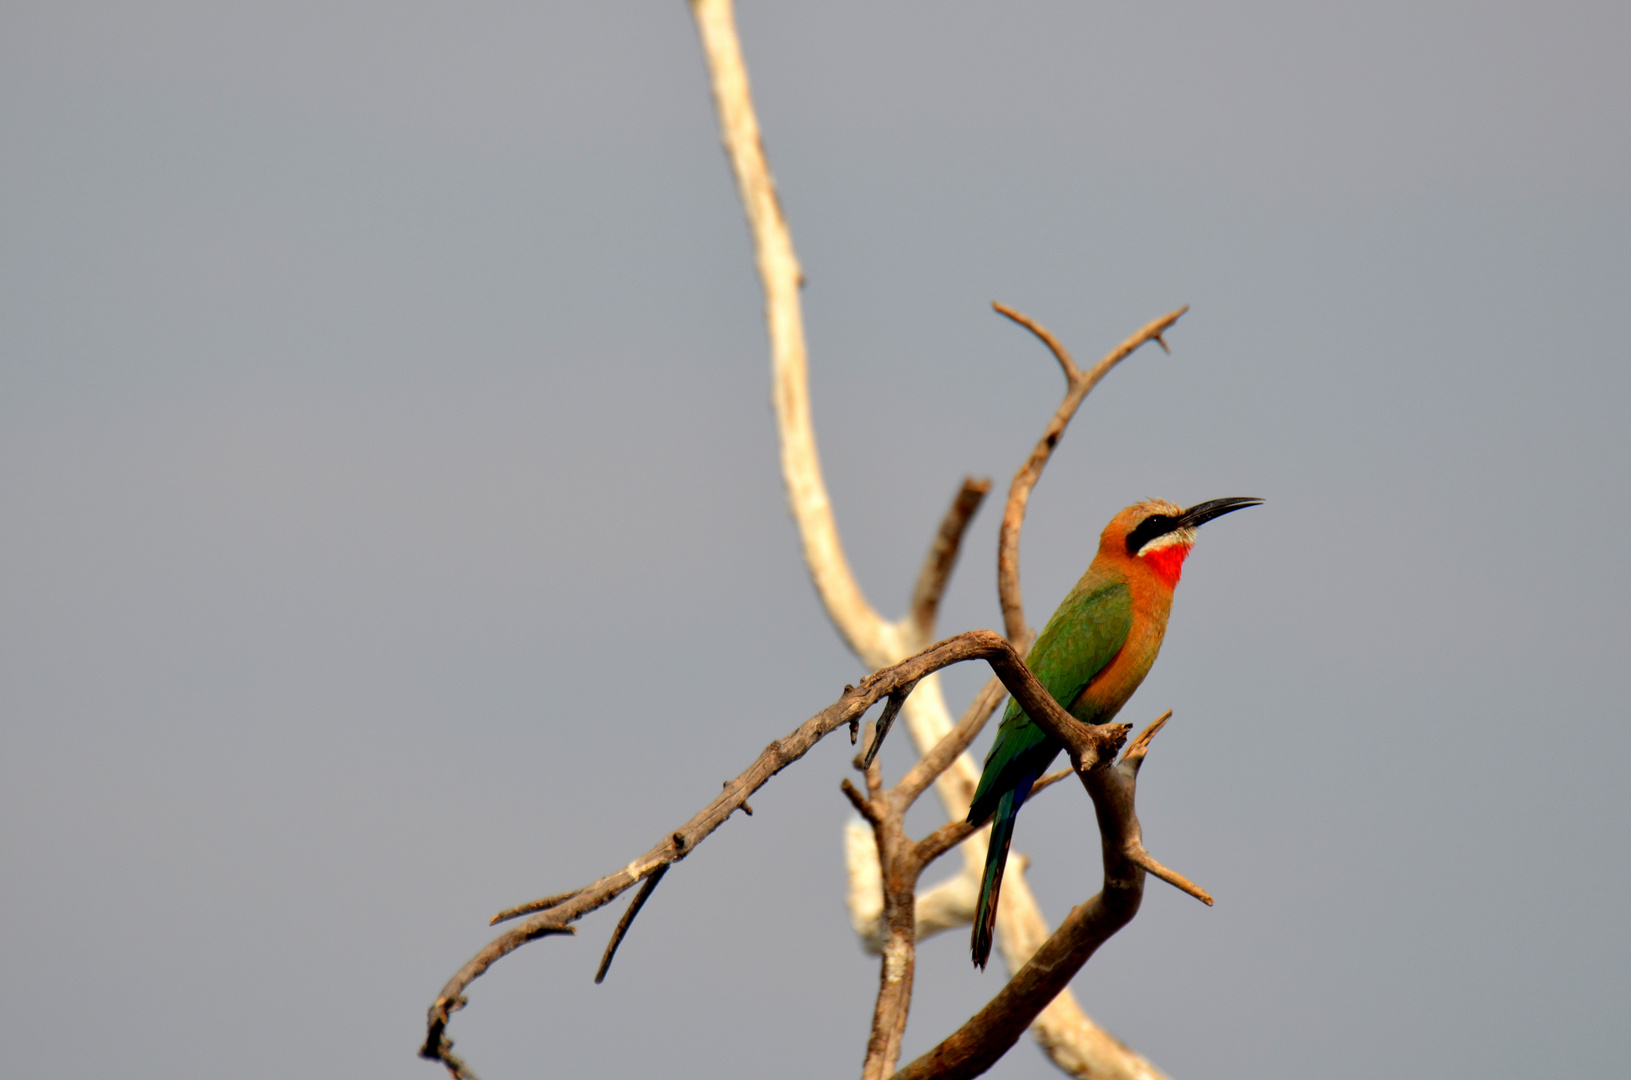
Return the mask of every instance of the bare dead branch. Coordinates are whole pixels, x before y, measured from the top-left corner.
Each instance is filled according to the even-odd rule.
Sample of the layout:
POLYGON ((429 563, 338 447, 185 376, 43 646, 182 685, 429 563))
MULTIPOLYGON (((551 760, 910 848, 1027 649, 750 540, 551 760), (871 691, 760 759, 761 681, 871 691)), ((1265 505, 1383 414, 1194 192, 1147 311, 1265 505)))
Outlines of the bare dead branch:
POLYGON ((490 919, 489 925, 493 925, 525 915, 547 910, 576 896, 581 890, 574 890, 543 898, 499 912, 490 919))
MULTIPOLYGON (((855 761, 865 771, 868 795, 863 796, 848 779, 842 782, 841 790, 871 827, 878 860, 882 928, 880 985, 862 1075, 864 1080, 883 1080, 896 1065, 910 1007, 916 943, 916 887, 924 867, 977 831, 965 821, 950 821, 914 845, 905 834, 904 816, 932 774, 924 765, 949 762, 965 748, 973 730, 988 717, 1001 695, 989 687, 971 707, 963 723, 947 735, 892 791, 884 792, 873 752, 855 761)), ((961 636, 970 648, 995 653, 985 659, 1022 705, 1032 701, 1048 718, 1043 727, 1058 731, 1079 771, 1100 768, 1111 759, 1100 745, 1120 745, 1130 729, 1125 725, 1084 725, 1072 718, 1038 686, 1012 646, 999 636, 984 630, 961 636)), ((871 741, 875 752, 883 731, 882 723, 871 741)))
POLYGON ((863 770, 871 766, 888 732, 892 726, 906 699, 915 686, 907 686, 889 696, 882 714, 876 725, 876 730, 861 764, 863 770))
POLYGON ((1126 737, 1127 725, 1087 726, 1069 715, 1048 694, 1005 639, 991 631, 971 631, 940 642, 906 660, 868 676, 783 739, 771 743, 750 766, 687 823, 623 869, 596 880, 567 899, 535 913, 485 946, 449 980, 428 1012, 427 1037, 420 1055, 445 1062, 444 1052, 451 1044, 444 1033, 451 1013, 463 1005, 465 989, 499 959, 539 936, 575 932, 569 924, 612 901, 622 892, 686 856, 729 818, 744 801, 783 769, 801 758, 822 738, 865 713, 873 704, 953 663, 983 659, 1038 724, 1063 743, 1077 768, 1085 771, 1111 759, 1126 737))
POLYGON ((655 870, 643 883, 618 923, 607 945, 594 979, 595 984, 599 985, 603 982, 619 946, 636 916, 669 868, 666 864, 655 870))
POLYGON ((1122 761, 1131 764, 1135 771, 1139 768, 1148 751, 1154 736, 1160 732, 1172 716, 1172 710, 1169 709, 1144 729, 1131 743, 1123 756, 1122 761))
MULTIPOLYGON (((489 957, 477 970, 472 967, 484 957, 479 953, 448 985, 429 1011, 427 1022, 427 1038, 420 1050, 420 1057, 441 1062, 455 1080, 474 1077, 473 1073, 463 1061, 452 1053, 453 1041, 445 1033, 452 1014, 467 1006, 467 999, 459 992, 445 993, 459 977, 470 972, 464 980, 464 985, 482 973, 497 956, 489 957)), ((532 927, 530 919, 526 928, 510 932, 504 938, 515 940, 508 951, 536 938, 553 934, 576 935, 575 927, 553 924, 532 927)))
POLYGON ((1214 902, 1213 897, 1205 890, 1182 875, 1160 864, 1141 844, 1125 853, 1128 860, 1139 866, 1150 874, 1174 886, 1180 890, 1198 899, 1208 906, 1212 906, 1214 902))
MULTIPOLYGON (((975 697, 956 726, 924 755, 901 780, 897 787, 909 805, 955 761, 962 756, 1007 694, 1001 679, 993 676, 975 697)), ((972 801, 974 787, 970 784, 964 803, 972 801)))
POLYGON ((841 790, 871 827, 873 849, 878 855, 881 937, 879 948, 882 957, 879 988, 862 1071, 863 1080, 881 1080, 895 1068, 910 1006, 915 959, 915 887, 923 865, 905 836, 904 817, 907 805, 897 790, 886 793, 882 790, 881 771, 875 761, 857 759, 855 765, 864 771, 868 794, 864 798, 849 780, 842 781, 841 790))
POLYGON ((1007 637, 1017 644, 1026 641, 1030 632, 1024 616, 1019 579, 1018 550, 1020 532, 1031 493, 1053 451, 1083 400, 1109 371, 1147 341, 1162 341, 1161 336, 1189 309, 1186 305, 1149 323, 1110 352, 1090 370, 1082 374, 1057 339, 1037 322, 1005 305, 993 303, 995 310, 1030 330, 1048 345, 1066 372, 1068 386, 1065 397, 1046 427, 1040 440, 1012 481, 999 535, 998 586, 1007 637))
POLYGON ((1030 317, 1007 305, 994 301, 992 306, 996 311, 1028 329, 1048 347, 1060 364, 1068 384, 1080 380, 1081 372, 1068 351, 1055 335, 1030 317))
MULTIPOLYGON (((971 826, 965 820, 946 823, 917 843, 915 856, 925 867, 957 845, 982 826, 971 826)), ((1034 782, 1030 792, 1030 797, 1074 774, 1072 770, 1060 770, 1034 782)), ((900 793, 902 785, 897 785, 896 791, 900 793)))
POLYGON ((443 1054, 441 1059, 453 1080, 479 1080, 475 1073, 459 1058, 449 1050, 443 1054))
POLYGON ((932 640, 936 627, 939 604, 957 559, 963 534, 990 488, 990 479, 967 477, 945 516, 928 553, 914 590, 908 618, 915 637, 925 643, 932 640))
POLYGON ((918 861, 926 866, 957 845, 961 843, 978 828, 983 827, 970 825, 966 820, 945 823, 916 844, 915 855, 918 861))
POLYGON ((854 785, 849 778, 844 778, 840 784, 840 790, 849 800, 857 811, 874 826, 880 824, 881 818, 877 810, 867 796, 862 794, 854 785))
MULTIPOLYGON (((785 738, 769 744, 752 765, 682 827, 620 871, 602 877, 565 901, 530 916, 511 930, 490 942, 450 978, 428 1013, 427 1036, 420 1055, 445 1062, 444 1052, 451 1044, 444 1033, 451 1014, 464 1003, 463 991, 495 962, 536 937, 552 933, 574 932, 568 924, 612 901, 624 891, 681 858, 728 819, 750 795, 782 769, 798 760, 824 736, 859 716, 899 685, 894 674, 879 673, 846 691, 838 701, 810 719, 785 738)), ((922 662, 903 665, 921 676, 922 662)))
POLYGON ((723 142, 734 173, 752 237, 756 263, 765 294, 765 310, 772 362, 773 402, 781 444, 782 470, 811 578, 841 637, 875 668, 899 659, 898 631, 869 604, 853 576, 842 547, 821 471, 808 399, 806 347, 799 292, 803 276, 763 148, 730 0, 691 0, 708 69, 723 142))

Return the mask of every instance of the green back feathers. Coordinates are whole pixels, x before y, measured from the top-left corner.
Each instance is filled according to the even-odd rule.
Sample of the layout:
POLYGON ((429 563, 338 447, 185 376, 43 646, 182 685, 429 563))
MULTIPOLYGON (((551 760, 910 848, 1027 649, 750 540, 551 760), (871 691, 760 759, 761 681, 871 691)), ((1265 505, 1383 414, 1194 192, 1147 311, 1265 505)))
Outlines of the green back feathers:
MULTIPOLYGON (((1114 658, 1127 639, 1132 627, 1132 601, 1126 583, 1100 580, 1080 583, 1064 600, 1041 632, 1027 657, 1027 664, 1051 696, 1068 709, 1092 678, 1114 658)), ((1014 761, 1026 758, 1049 741, 1049 737, 1026 716, 1016 700, 1010 699, 973 801, 977 807, 1014 761)), ((1080 717, 1092 723, 1093 717, 1080 717)))
MULTIPOLYGON (((1132 629, 1132 604, 1128 587, 1119 581, 1072 592, 1056 611, 1040 635, 1027 658, 1027 664, 1055 700, 1068 709, 1091 679, 1117 655, 1132 629)), ((1010 701, 1003 724, 1022 712, 1015 701, 1010 701)))

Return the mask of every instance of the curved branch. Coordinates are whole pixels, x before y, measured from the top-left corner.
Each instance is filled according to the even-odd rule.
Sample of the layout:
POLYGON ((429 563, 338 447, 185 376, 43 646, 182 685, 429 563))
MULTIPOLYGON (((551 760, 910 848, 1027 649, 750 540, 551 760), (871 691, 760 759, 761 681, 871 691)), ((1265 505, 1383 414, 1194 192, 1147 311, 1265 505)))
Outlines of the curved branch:
POLYGON ((1048 347, 1059 363, 1068 383, 1073 383, 1081 379, 1081 373, 1073 358, 1062 342, 1046 328, 1027 315, 1001 302, 993 301, 992 306, 994 310, 1028 329, 1048 347))
MULTIPOLYGON (((934 638, 930 618, 939 606, 922 604, 925 579, 947 575, 957 547, 946 548, 943 573, 940 543, 933 545, 911 611, 901 623, 887 622, 865 598, 844 555, 821 470, 810 416, 806 349, 799 292, 802 276, 763 148, 730 0, 690 0, 708 70, 722 138, 749 225, 764 296, 771 351, 772 398, 780 441, 782 470, 808 570, 826 612, 841 637, 869 668, 879 669, 899 661, 934 638)), ((920 753, 930 750, 953 726, 936 678, 930 677, 906 700, 905 722, 920 753)), ((963 755, 938 777, 937 788, 949 818, 964 815, 979 773, 973 761, 963 755)))
POLYGON ((692 6, 708 68, 724 146, 734 173, 751 234, 757 267, 764 291, 773 380, 772 400, 780 436, 782 469, 791 508, 803 544, 806 564, 826 610, 850 647, 876 667, 896 660, 898 631, 869 604, 854 577, 842 548, 820 466, 808 399, 806 348, 799 291, 804 278, 764 152, 730 0, 693 0, 692 6))

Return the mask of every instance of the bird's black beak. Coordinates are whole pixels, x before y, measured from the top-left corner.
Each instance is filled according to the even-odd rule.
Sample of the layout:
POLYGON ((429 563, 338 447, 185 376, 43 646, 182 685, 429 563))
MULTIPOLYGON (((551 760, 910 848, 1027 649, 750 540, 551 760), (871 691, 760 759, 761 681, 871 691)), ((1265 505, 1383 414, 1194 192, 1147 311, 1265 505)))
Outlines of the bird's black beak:
POLYGON ((1254 497, 1226 497, 1203 502, 1184 510, 1172 528, 1193 528, 1213 519, 1245 507, 1260 505, 1264 500, 1254 497))

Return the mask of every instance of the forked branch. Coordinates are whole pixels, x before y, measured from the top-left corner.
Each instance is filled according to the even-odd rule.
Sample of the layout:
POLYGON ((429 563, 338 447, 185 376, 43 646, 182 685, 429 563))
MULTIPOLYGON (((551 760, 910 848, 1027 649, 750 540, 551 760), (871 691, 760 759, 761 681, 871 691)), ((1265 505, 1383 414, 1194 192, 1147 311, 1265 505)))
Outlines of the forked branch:
POLYGON ((1028 644, 1030 632, 1024 616, 1019 577, 1019 537, 1031 494, 1053 452, 1083 400, 1109 371, 1147 342, 1154 341, 1167 348, 1162 336, 1188 309, 1188 304, 1152 321, 1117 346, 1088 371, 1082 373, 1066 349, 1053 334, 1030 317, 1006 305, 994 302, 993 309, 1031 331, 1052 351, 1065 374, 1068 386, 1063 400, 1044 430, 1043 435, 1012 481, 999 535, 998 560, 998 587, 1006 634, 1023 651, 1028 644))

